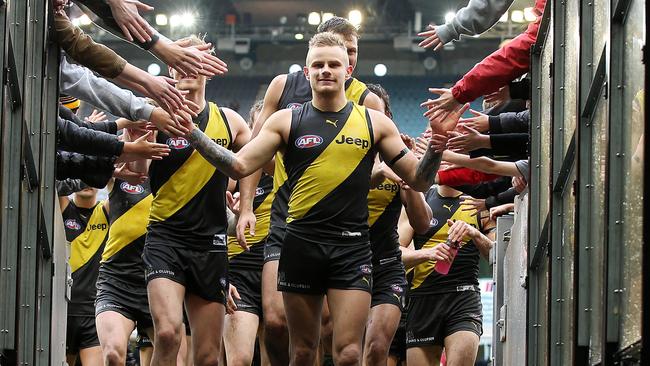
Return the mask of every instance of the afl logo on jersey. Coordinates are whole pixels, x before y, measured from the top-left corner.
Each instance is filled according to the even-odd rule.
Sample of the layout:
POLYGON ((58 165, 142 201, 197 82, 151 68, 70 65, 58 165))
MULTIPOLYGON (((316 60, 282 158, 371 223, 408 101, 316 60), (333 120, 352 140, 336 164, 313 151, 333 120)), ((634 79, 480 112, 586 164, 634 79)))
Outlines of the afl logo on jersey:
POLYGON ((298 103, 289 103, 286 108, 292 110, 296 110, 301 108, 302 106, 302 104, 298 103))
POLYGON ((64 223, 67 228, 73 230, 79 230, 81 229, 81 225, 74 219, 66 219, 64 223))
POLYGON ((131 185, 127 182, 124 182, 120 184, 120 189, 125 192, 131 194, 140 194, 144 192, 144 188, 140 185, 131 185))
POLYGON ((298 138, 295 142, 296 147, 303 149, 315 147, 323 143, 323 138, 317 135, 305 135, 303 136, 298 138))
POLYGON ((256 197, 264 194, 265 192, 264 188, 258 187, 256 190, 255 197, 256 195, 256 197))
POLYGON ((190 144, 185 138, 181 137, 172 137, 174 138, 169 138, 166 142, 166 143, 169 147, 173 149, 178 150, 184 149, 190 146, 190 144))

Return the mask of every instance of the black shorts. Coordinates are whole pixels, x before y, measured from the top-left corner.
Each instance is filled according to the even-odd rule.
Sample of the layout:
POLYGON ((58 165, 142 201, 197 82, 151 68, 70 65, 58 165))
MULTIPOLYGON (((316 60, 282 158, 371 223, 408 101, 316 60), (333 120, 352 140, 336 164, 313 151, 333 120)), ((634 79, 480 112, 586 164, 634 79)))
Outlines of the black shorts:
POLYGON ((80 350, 93 347, 100 345, 97 334, 95 320, 94 316, 67 316, 66 343, 66 354, 78 354, 80 350))
POLYGON ((235 286, 240 296, 240 299, 234 299, 238 311, 248 312, 256 315, 262 319, 262 300, 261 291, 262 273, 261 269, 251 269, 236 267, 231 267, 229 273, 230 279, 230 283, 235 286))
POLYGON ((138 348, 142 348, 153 347, 153 343, 146 332, 142 331, 138 328, 136 342, 138 348))
POLYGON ((264 245, 264 263, 271 261, 276 261, 280 259, 281 252, 286 231, 286 227, 276 226, 272 226, 270 230, 269 234, 264 245))
POLYGON ((362 290, 371 293, 372 285, 372 270, 370 246, 368 242, 352 245, 325 245, 304 242, 289 232, 286 232, 278 269, 278 291, 311 294, 325 294, 330 289, 362 290))
POLYGON ((454 292, 420 296, 411 296, 409 300, 406 331, 406 348, 434 345, 444 345, 444 338, 458 331, 469 331, 482 336, 482 308, 480 292, 472 291, 454 292))
POLYGON ((143 284, 136 286, 115 279, 105 275, 100 271, 97 282, 97 296, 95 302, 95 316, 106 311, 114 311, 135 322, 138 329, 143 331, 154 326, 149 309, 147 293, 145 285, 143 284))
POLYGON ((383 304, 392 304, 403 310, 402 306, 407 285, 404 265, 401 260, 401 254, 395 256, 384 258, 373 264, 373 282, 371 308, 383 304))
POLYGON ((165 243, 153 239, 149 232, 143 252, 143 260, 146 266, 145 277, 147 282, 157 278, 166 278, 183 285, 187 292, 194 294, 208 301, 221 303, 225 305, 228 288, 228 263, 226 246, 218 250, 197 250, 166 245, 165 243))

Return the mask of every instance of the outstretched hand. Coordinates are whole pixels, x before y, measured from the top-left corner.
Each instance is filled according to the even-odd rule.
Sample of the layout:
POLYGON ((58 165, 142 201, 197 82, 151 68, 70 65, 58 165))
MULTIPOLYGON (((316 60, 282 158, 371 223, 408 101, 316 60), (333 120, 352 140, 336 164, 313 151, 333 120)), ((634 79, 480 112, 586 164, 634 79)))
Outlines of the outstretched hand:
POLYGON ((465 125, 458 125, 459 129, 463 132, 451 131, 447 133, 450 137, 447 144, 447 148, 452 151, 462 153, 467 153, 482 148, 490 148, 490 137, 480 133, 476 130, 465 125))
POLYGON ((443 135, 450 131, 455 129, 461 116, 469 109, 469 103, 468 103, 452 110, 447 113, 442 113, 434 114, 429 116, 429 120, 432 134, 438 134, 443 135))
POLYGON ((122 31, 127 40, 132 42, 134 38, 143 43, 150 41, 153 34, 153 29, 143 17, 139 13, 139 11, 150 11, 155 8, 136 0, 107 0, 108 5, 110 6, 113 17, 122 31))
POLYGON ((426 107, 427 111, 423 115, 430 120, 445 119, 447 115, 458 109, 461 105, 453 96, 451 89, 443 88, 430 88, 429 92, 440 95, 436 100, 429 99, 421 104, 421 107, 426 107))
POLYGON ((128 164, 122 163, 116 167, 113 173, 113 177, 121 179, 127 182, 132 185, 142 184, 146 181, 147 175, 143 173, 133 171, 129 169, 128 164))
POLYGON ((469 127, 478 131, 484 133, 489 131, 489 115, 485 114, 470 108, 469 112, 474 116, 469 118, 461 118, 459 121, 459 126, 461 125, 469 127))
POLYGON ((437 34, 434 24, 429 24, 426 31, 418 33, 418 36, 423 37, 427 37, 417 45, 425 49, 434 47, 433 48, 434 51, 441 49, 444 45, 437 34))

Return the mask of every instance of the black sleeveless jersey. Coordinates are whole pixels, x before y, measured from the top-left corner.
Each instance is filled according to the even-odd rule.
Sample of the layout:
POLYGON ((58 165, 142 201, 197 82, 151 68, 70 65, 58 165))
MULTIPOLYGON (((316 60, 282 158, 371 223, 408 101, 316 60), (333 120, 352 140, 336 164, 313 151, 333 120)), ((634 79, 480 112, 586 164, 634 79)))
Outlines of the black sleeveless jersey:
POLYGON ((368 220, 371 246, 373 258, 373 264, 380 264, 381 259, 392 257, 400 254, 399 243, 399 239, 397 231, 397 227, 402 207, 400 192, 400 186, 396 183, 386 178, 380 185, 370 190, 368 197, 368 220))
POLYGON ((270 227, 270 221, 271 203, 273 200, 273 178, 267 174, 263 173, 257 188, 253 202, 253 208, 256 219, 255 231, 255 235, 251 235, 247 228, 245 234, 250 251, 244 251, 239 244, 235 236, 228 236, 228 252, 229 264, 231 268, 238 267, 244 267, 254 269, 261 269, 263 264, 264 254, 264 244, 269 233, 270 227))
POLYGON ((311 102, 306 102, 301 109, 293 110, 290 132, 284 158, 289 187, 291 193, 288 206, 287 231, 312 243, 333 244, 360 243, 368 241, 368 203, 367 198, 375 152, 372 126, 366 108, 350 101, 340 112, 323 112, 316 109, 311 102))
MULTIPOLYGON (((284 165, 284 159, 282 153, 278 152, 276 155, 274 173, 273 177, 274 183, 274 199, 272 203, 271 214, 271 227, 285 229, 288 212, 288 205, 290 192, 286 184, 287 176, 284 165)), ((312 100, 312 96, 311 87, 302 70, 288 74, 282 94, 277 106, 277 110, 286 109, 294 109, 301 108, 304 103, 312 100)), ((354 78, 349 78, 345 84, 346 98, 351 101, 357 104, 362 105, 369 91, 364 83, 354 78)))
MULTIPOLYGON (((171 150, 169 155, 161 160, 152 161, 149 171, 153 200, 149 218, 149 230, 167 238, 170 246, 198 249, 208 249, 213 245, 226 246, 226 229, 227 225, 225 195, 228 181, 228 177, 221 173, 195 150, 184 137, 173 138, 159 132, 157 138, 157 142, 167 144, 171 150)), ((232 136, 228 122, 222 110, 213 103, 207 103, 205 108, 195 119, 195 124, 210 138, 221 146, 230 149, 232 144, 232 136)))
MULTIPOLYGON (((447 275, 442 275, 434 270, 436 261, 432 260, 418 265, 413 269, 413 277, 409 294, 413 296, 457 291, 471 289, 478 291, 479 257, 479 251, 469 237, 465 237, 461 243, 461 247, 458 252, 447 275)), ((477 217, 472 215, 474 211, 463 211, 460 197, 443 197, 439 195, 436 187, 432 187, 427 193, 425 198, 432 211, 433 217, 428 231, 423 235, 414 235, 414 241, 415 249, 430 248, 447 241, 449 227, 447 219, 464 221, 473 226, 479 228, 479 223, 477 217)))
POLYGON ((68 306, 68 316, 94 316, 95 312, 96 285, 100 263, 101 256, 106 242, 109 225, 106 211, 101 202, 91 209, 79 208, 71 201, 62 214, 64 221, 66 233, 66 238, 70 243, 70 256, 69 263, 72 273, 72 284, 70 300, 68 306))
POLYGON ((141 257, 144 246, 148 217, 153 199, 150 188, 149 183, 134 185, 120 179, 116 179, 109 196, 109 203, 110 209, 109 214, 110 226, 107 243, 103 252, 100 271, 105 277, 139 286, 145 287, 144 272, 145 268, 141 257))

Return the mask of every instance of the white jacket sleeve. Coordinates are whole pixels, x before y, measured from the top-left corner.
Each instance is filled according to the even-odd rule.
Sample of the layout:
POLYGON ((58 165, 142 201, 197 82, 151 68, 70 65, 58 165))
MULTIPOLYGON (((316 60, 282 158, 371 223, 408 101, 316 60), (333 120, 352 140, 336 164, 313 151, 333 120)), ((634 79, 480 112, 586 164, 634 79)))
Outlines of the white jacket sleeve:
POLYGON ((515 0, 470 0, 466 6, 457 11, 455 17, 451 22, 435 27, 436 31, 441 42, 445 44, 453 40, 459 40, 461 35, 471 36, 483 33, 488 30, 495 24, 515 0))
POLYGON ((79 99, 89 103, 116 116, 126 118, 130 120, 149 120, 154 106, 147 103, 145 99, 136 96, 130 91, 119 87, 105 79, 97 76, 90 70, 82 66, 75 64, 69 62, 66 57, 61 57, 59 87, 61 93, 73 96, 79 99))

